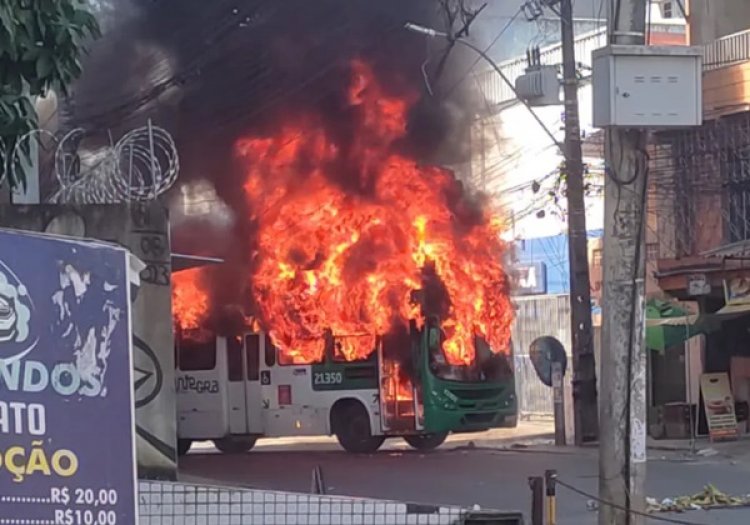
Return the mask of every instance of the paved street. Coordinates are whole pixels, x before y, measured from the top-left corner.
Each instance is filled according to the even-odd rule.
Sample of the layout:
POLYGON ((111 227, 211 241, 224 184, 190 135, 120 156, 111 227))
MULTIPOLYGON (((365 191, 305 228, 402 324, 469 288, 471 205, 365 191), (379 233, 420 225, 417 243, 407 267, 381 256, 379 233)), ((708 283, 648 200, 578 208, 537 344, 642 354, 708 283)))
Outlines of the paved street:
MULTIPOLYGON (((593 449, 557 451, 543 444, 549 437, 526 428, 526 436, 520 436, 508 431, 495 431, 488 435, 456 437, 437 452, 426 454, 406 450, 396 440, 376 455, 354 457, 343 452, 331 440, 315 439, 293 442, 261 441, 253 452, 240 456, 223 456, 210 447, 198 447, 181 462, 183 478, 272 489, 308 492, 310 487, 311 471, 316 464, 322 466, 329 493, 367 497, 469 506, 476 504, 488 508, 529 511, 530 499, 527 478, 533 475, 543 475, 545 469, 557 469, 561 479, 589 493, 597 493, 597 451, 593 449), (512 446, 520 441, 532 444, 526 447, 512 446)), ((740 456, 687 457, 681 452, 653 450, 649 466, 649 494, 658 498, 696 493, 707 483, 712 483, 725 492, 739 495, 750 493, 750 464, 740 456)), ((559 492, 559 523, 565 525, 596 523, 596 514, 586 509, 588 500, 561 488, 559 492)), ((750 508, 707 512, 697 511, 671 517, 696 523, 738 525, 750 522, 750 508)))

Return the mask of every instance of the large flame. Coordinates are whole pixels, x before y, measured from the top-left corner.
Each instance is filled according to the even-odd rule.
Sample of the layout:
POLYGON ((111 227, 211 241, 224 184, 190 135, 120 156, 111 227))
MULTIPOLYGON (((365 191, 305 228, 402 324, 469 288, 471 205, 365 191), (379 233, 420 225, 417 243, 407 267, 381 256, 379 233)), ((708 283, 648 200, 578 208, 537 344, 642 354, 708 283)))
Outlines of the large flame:
POLYGON ((209 305, 208 291, 203 281, 203 271, 199 269, 191 269, 178 272, 172 274, 172 302, 173 316, 178 326, 184 330, 192 330, 200 328, 207 318, 209 305))
MULTIPOLYGON (((244 191, 257 228, 256 250, 250 287, 260 317, 286 362, 309 363, 323 358, 325 332, 329 330, 335 335, 386 334, 395 323, 405 323, 424 314, 411 299, 412 291, 423 288, 426 267, 432 268, 447 297, 436 299, 446 305, 447 313, 441 320, 445 334, 444 349, 449 364, 470 364, 475 357, 474 336, 484 337, 495 351, 504 350, 508 344, 513 313, 507 292, 507 278, 502 266, 504 246, 499 236, 499 220, 486 211, 471 225, 459 219, 462 204, 460 187, 451 173, 436 167, 424 167, 396 151, 396 142, 406 134, 406 114, 416 97, 397 97, 384 92, 366 63, 354 61, 348 103, 359 124, 343 145, 324 131, 322 116, 300 115, 279 125, 278 133, 266 136, 253 136, 237 141, 237 152, 246 165, 244 191), (342 165, 351 171, 345 185, 339 182, 342 165)), ((373 351, 372 339, 360 344, 350 343, 342 350, 346 359, 364 358, 373 351)))

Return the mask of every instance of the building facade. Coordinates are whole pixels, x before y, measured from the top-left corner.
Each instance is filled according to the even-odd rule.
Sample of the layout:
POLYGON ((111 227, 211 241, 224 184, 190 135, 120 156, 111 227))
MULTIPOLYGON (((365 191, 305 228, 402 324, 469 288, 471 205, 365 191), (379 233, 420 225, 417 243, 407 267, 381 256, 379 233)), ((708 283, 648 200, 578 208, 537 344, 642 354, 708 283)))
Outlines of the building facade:
MULTIPOLYGON (((747 21, 750 17, 750 3, 745 0, 690 0, 686 2, 689 15, 689 36, 691 45, 706 45, 724 37, 747 29, 747 21)), ((679 9, 679 3, 675 0, 671 0, 670 8, 679 9)))
POLYGON ((659 133, 655 136, 650 162, 650 211, 657 217, 655 225, 658 259, 654 276, 660 288, 672 298, 692 305, 692 309, 713 322, 704 334, 689 340, 686 352, 676 348, 677 355, 659 359, 671 359, 671 366, 663 379, 674 384, 674 377, 687 377, 682 396, 670 396, 672 405, 684 404, 686 408, 675 415, 692 413, 699 435, 706 432, 705 416, 696 387, 701 373, 724 372, 729 374, 741 431, 747 431, 747 404, 750 399, 750 376, 746 372, 750 363, 750 301, 745 290, 750 282, 750 4, 741 0, 691 0, 690 5, 690 43, 704 46, 703 102, 704 106, 704 124, 697 128, 659 133))

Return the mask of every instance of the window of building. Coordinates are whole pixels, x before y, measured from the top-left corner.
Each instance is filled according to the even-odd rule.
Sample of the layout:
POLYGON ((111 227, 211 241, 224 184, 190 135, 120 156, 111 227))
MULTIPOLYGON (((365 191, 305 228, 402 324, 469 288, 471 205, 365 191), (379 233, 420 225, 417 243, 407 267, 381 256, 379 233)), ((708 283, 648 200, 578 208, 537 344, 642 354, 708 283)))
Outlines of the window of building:
POLYGON ((188 371, 213 370, 216 366, 216 339, 211 333, 206 336, 199 336, 195 338, 189 337, 182 337, 179 342, 179 370, 188 371))
POLYGON ((592 253, 592 266, 597 267, 601 267, 602 265, 602 250, 600 249, 595 249, 592 253))
MULTIPOLYGON (((750 156, 750 146, 742 144, 731 148, 727 148, 727 153, 721 156, 721 175, 726 187, 726 196, 728 203, 728 219, 726 226, 726 238, 729 243, 750 240, 750 165, 747 160, 750 156)), ((744 124, 744 121, 735 120, 732 124, 732 130, 737 134, 744 124)))
POLYGON ((673 5, 671 1, 669 2, 664 2, 663 5, 663 17, 666 19, 673 18, 674 14, 673 13, 673 5))
POLYGON ((736 242, 748 240, 750 237, 750 191, 740 183, 730 183, 728 188, 729 206, 728 237, 730 242, 736 242))

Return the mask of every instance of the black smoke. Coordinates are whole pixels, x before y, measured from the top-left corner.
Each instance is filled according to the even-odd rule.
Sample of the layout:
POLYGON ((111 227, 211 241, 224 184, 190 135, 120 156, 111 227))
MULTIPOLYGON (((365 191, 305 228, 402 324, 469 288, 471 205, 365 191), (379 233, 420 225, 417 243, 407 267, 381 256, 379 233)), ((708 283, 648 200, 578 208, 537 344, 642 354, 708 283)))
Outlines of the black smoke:
MULTIPOLYGON (((468 98, 459 92, 447 100, 439 95, 441 86, 451 86, 475 58, 459 47, 453 49, 448 65, 439 79, 431 78, 434 97, 428 94, 423 73, 433 74, 446 44, 405 31, 404 24, 409 21, 445 30, 437 0, 101 0, 100 18, 105 32, 84 62, 84 74, 61 109, 63 128, 84 127, 89 133, 88 146, 105 145, 128 130, 150 121, 172 133, 179 151, 181 170, 178 186, 206 180, 214 186, 216 203, 228 211, 228 220, 217 221, 218 210, 195 219, 182 213, 179 187, 167 199, 172 208, 172 246, 174 252, 223 257, 228 262, 212 275, 216 304, 237 304, 252 309, 244 289, 252 263, 253 223, 242 190, 243 170, 236 163, 233 147, 238 137, 274 132, 284 117, 312 109, 325 117, 326 132, 345 148, 352 135, 352 112, 344 102, 350 78, 350 61, 357 56, 368 61, 387 90, 396 93, 414 90, 422 95, 409 116, 408 135, 398 147, 419 160, 430 163, 457 164, 468 160, 468 126, 472 113, 468 98)), ((472 224, 481 219, 458 184, 454 198, 460 223, 472 224)), ((355 168, 343 164, 333 169, 339 183, 352 186, 352 191, 368 191, 347 174, 355 168)))

